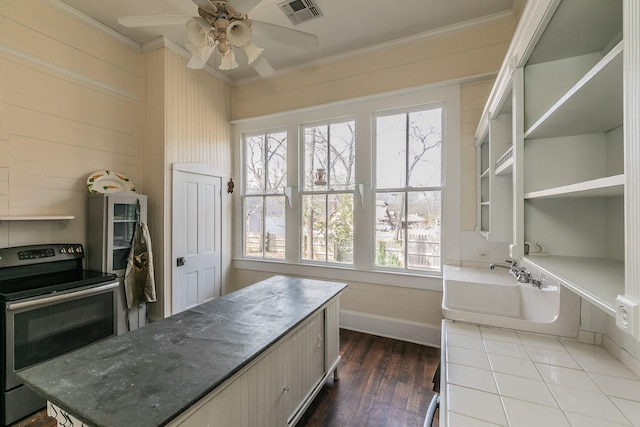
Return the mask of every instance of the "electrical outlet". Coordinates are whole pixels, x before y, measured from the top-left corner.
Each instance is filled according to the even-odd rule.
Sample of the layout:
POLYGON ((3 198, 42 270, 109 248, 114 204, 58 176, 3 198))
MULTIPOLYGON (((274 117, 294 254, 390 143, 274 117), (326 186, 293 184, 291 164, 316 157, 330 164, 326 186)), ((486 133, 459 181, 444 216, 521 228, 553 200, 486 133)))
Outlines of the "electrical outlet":
POLYGON ((489 259, 490 257, 490 252, 480 250, 476 252, 476 258, 481 259, 489 259))

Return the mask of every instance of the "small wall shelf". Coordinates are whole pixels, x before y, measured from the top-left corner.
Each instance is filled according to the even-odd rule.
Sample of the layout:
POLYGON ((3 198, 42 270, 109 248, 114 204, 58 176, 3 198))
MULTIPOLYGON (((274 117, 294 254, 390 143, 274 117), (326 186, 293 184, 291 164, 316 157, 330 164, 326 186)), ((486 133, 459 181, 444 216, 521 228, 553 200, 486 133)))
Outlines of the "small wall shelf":
POLYGON ((6 221, 59 221, 62 228, 66 227, 69 221, 75 219, 75 216, 67 215, 40 215, 28 216, 16 215, 14 216, 8 215, 6 216, 0 216, 0 224, 6 221))

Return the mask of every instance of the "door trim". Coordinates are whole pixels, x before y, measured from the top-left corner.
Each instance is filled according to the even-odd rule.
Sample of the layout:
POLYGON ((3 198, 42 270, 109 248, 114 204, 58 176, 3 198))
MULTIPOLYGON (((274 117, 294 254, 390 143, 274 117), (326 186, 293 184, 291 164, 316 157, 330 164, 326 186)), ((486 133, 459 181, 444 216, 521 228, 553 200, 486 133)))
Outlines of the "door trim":
MULTIPOLYGON (((221 170, 202 163, 173 163, 171 167, 172 171, 176 171, 190 173, 223 178, 227 175, 221 170)), ((223 182, 224 185, 224 178, 223 182)))

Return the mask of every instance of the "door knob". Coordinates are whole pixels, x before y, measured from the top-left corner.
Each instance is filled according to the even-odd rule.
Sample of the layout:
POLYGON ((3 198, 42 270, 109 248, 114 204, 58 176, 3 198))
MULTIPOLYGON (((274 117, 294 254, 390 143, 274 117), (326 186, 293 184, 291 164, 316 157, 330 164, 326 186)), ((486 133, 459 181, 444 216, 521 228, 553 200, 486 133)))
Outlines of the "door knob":
POLYGON ((186 262, 186 261, 185 257, 181 257, 177 258, 177 265, 178 267, 183 266, 186 262))

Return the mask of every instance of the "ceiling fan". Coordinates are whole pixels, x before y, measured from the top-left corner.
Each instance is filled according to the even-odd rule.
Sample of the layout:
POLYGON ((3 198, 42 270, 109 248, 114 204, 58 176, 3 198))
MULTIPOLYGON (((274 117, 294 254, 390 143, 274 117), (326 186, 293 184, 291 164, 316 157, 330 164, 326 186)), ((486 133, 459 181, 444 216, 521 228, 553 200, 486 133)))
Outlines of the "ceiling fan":
POLYGON ((198 7, 198 17, 183 15, 128 16, 119 18, 117 22, 126 27, 139 27, 185 25, 188 42, 186 47, 192 55, 186 66, 193 69, 200 69, 204 67, 216 48, 221 55, 219 70, 229 70, 238 67, 233 49, 244 51, 248 61, 261 76, 266 77, 273 74, 274 68, 264 57, 262 48, 255 45, 252 40, 252 35, 254 35, 309 49, 318 45, 319 38, 315 35, 260 21, 249 20, 247 14, 243 14, 241 10, 251 10, 262 0, 233 0, 233 7, 228 0, 192 0, 198 7))

